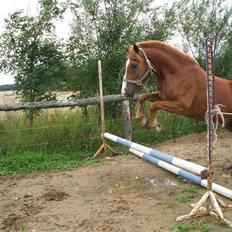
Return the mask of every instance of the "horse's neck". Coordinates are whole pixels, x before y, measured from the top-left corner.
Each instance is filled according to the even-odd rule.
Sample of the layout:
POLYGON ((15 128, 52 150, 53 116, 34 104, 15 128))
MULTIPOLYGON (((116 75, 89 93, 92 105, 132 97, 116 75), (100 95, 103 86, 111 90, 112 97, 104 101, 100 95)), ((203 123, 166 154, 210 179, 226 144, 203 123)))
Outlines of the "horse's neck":
POLYGON ((182 65, 185 65, 184 62, 182 63, 177 59, 176 58, 173 54, 169 54, 169 53, 158 48, 152 48, 148 49, 144 49, 146 54, 147 54, 148 58, 155 69, 163 76, 170 74, 176 73, 180 68, 182 65))

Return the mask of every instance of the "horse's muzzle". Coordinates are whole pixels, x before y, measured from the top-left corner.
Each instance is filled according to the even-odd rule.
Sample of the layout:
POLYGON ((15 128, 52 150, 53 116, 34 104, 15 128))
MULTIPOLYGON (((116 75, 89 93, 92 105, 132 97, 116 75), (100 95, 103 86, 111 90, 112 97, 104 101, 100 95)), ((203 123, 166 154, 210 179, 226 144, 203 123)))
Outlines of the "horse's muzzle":
POLYGON ((129 83, 125 83, 125 81, 122 86, 121 94, 126 97, 132 97, 134 96, 136 91, 138 87, 136 84, 129 83))

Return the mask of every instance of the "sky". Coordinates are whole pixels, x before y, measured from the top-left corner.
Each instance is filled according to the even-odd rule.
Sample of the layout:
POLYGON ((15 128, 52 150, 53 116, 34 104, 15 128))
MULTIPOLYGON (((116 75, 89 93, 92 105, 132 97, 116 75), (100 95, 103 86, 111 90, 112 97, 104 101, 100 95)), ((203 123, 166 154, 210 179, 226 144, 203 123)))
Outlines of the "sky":
MULTIPOLYGON (((1 4, 0 11, 0 34, 4 29, 4 18, 7 18, 9 14, 10 14, 18 10, 19 10, 23 9, 26 14, 30 16, 35 16, 38 12, 39 7, 38 0, 6 0, 1 4)), ((57 36, 60 38, 65 40, 69 37, 71 20, 72 20, 72 16, 70 12, 68 11, 67 11, 64 16, 64 20, 61 21, 56 23, 56 28, 57 36)), ((0 73, 0 85, 9 84, 13 84, 15 79, 8 74, 0 73)), ((162 2, 162 4, 169 3, 173 1, 174 0, 163 0, 161 1, 154 1, 155 3, 158 2, 162 2)))

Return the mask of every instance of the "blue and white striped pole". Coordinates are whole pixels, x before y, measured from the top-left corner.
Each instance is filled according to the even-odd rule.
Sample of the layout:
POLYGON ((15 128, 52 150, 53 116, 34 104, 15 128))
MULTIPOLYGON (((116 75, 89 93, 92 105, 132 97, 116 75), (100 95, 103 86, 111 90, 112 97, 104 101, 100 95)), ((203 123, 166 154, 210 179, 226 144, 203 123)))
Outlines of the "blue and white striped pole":
MULTIPOLYGON (((129 151, 135 155, 145 160, 162 168, 181 177, 205 188, 207 188, 207 181, 206 179, 202 179, 198 176, 186 171, 179 168, 175 166, 164 161, 163 161, 139 151, 132 148, 130 148, 129 151)), ((217 193, 230 199, 232 199, 232 190, 226 188, 220 185, 213 183, 212 184, 212 190, 217 193)))
POLYGON ((104 135, 105 138, 122 145, 131 148, 135 149, 146 154, 154 157, 158 159, 174 165, 180 168, 196 174, 202 176, 200 177, 205 177, 206 172, 207 174, 207 169, 204 167, 200 165, 172 156, 157 150, 152 149, 147 147, 130 141, 114 135, 106 132, 104 135))

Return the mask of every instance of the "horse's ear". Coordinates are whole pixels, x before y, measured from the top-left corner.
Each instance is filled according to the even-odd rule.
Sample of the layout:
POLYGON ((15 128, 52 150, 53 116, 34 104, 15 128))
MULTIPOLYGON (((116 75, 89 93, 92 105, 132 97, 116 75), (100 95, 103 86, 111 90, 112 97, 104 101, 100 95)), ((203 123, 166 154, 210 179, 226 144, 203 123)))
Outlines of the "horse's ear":
POLYGON ((137 53, 139 53, 139 48, 135 43, 133 46, 133 50, 137 53))

